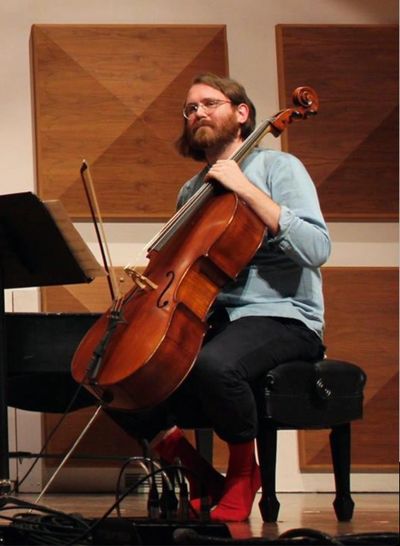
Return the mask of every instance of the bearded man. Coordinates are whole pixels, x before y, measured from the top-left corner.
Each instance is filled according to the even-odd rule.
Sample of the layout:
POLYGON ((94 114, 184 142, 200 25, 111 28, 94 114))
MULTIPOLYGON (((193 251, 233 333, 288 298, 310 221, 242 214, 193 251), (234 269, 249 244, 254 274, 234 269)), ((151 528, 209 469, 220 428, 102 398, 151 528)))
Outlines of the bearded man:
MULTIPOLYGON (((178 457, 189 470, 192 506, 199 507, 199 490, 191 476, 198 475, 206 485, 212 503, 211 519, 217 521, 243 521, 249 517, 256 493, 260 486, 260 476, 255 454, 255 442, 258 426, 257 408, 253 388, 268 370, 284 362, 299 360, 316 361, 324 355, 323 338, 324 312, 320 268, 330 255, 330 238, 320 208, 314 184, 301 162, 290 154, 257 147, 246 158, 240 166, 230 158, 255 127, 255 109, 244 88, 236 81, 211 74, 202 74, 194 79, 188 91, 183 109, 184 125, 177 147, 181 154, 205 163, 204 168, 183 186, 178 197, 179 208, 207 181, 212 181, 235 193, 262 220, 266 228, 264 240, 254 257, 233 282, 229 282, 217 296, 208 320, 210 327, 195 364, 184 382, 169 400, 178 415, 180 395, 184 393, 198 406, 219 437, 228 444, 229 452, 228 468, 225 477, 199 456, 178 427, 171 427, 154 438, 153 446, 162 458, 171 463, 178 457)), ((147 435, 153 436, 148 426, 147 435)))

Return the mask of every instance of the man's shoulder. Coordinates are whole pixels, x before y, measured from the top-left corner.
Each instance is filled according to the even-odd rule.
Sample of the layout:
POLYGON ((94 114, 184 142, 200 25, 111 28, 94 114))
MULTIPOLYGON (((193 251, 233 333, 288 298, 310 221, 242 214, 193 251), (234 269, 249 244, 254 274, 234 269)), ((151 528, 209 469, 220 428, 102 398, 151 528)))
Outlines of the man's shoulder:
POLYGON ((292 163, 293 162, 297 163, 299 161, 295 156, 288 152, 267 148, 259 147, 255 147, 252 151, 248 156, 244 162, 243 166, 244 168, 261 167, 262 166, 267 169, 273 168, 275 166, 279 167, 279 166, 292 163))
POLYGON ((264 160, 265 159, 271 161, 280 159, 285 160, 291 160, 292 158, 296 159, 297 158, 290 153, 285 151, 268 148, 257 146, 252 151, 249 157, 251 158, 264 160))

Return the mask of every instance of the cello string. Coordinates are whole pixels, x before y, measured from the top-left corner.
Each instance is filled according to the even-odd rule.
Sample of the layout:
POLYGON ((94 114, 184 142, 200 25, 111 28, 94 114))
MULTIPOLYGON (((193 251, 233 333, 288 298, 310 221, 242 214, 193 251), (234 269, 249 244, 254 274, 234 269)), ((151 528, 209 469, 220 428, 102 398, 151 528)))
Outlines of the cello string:
POLYGON ((160 231, 148 244, 148 249, 152 250, 157 242, 166 234, 170 232, 171 228, 173 230, 176 225, 180 221, 181 217, 186 215, 190 211, 191 211, 195 203, 201 199, 203 195, 210 191, 209 184, 204 184, 170 219, 160 231))
MULTIPOLYGON (((145 246, 139 254, 144 253, 145 249, 149 252, 154 249, 162 248, 163 243, 167 242, 176 231, 204 201, 212 192, 212 183, 205 182, 194 194, 150 241, 145 246)), ((292 118, 292 114, 293 109, 288 109, 280 112, 276 115, 261 122, 247 138, 243 142, 238 150, 231 155, 229 159, 235 160, 239 165, 246 158, 249 153, 260 141, 266 134, 271 133, 275 136, 279 136, 281 129, 274 127, 274 122, 288 111, 289 117, 289 124, 292 118), (274 128, 276 132, 273 132, 274 128)), ((300 108, 300 110, 308 110, 314 103, 312 98, 305 108, 300 108)))
MULTIPOLYGON (((161 247, 191 215, 203 203, 206 198, 210 196, 213 190, 212 183, 205 182, 195 193, 169 220, 164 226, 145 246, 139 254, 143 253, 145 248, 149 252, 157 247, 161 247)), ((271 123, 274 118, 271 118, 262 122, 246 139, 238 151, 230 156, 230 159, 233 159, 239 163, 244 159, 252 148, 267 132, 271 131, 271 123)))
POLYGON ((160 248, 165 241, 166 243, 176 231, 184 223, 213 192, 213 184, 206 182, 196 192, 175 214, 161 231, 154 237, 150 243, 149 250, 157 249, 156 247, 160 248))
MULTIPOLYGON (((136 265, 139 259, 145 256, 148 261, 148 254, 159 247, 165 242, 175 233, 177 228, 181 226, 197 208, 195 204, 199 203, 200 205, 203 200, 212 190, 211 184, 206 183, 185 203, 149 241, 145 244, 132 261, 136 265)), ((128 263, 127 268, 132 267, 128 263)))
MULTIPOLYGON (((167 223, 164 227, 148 244, 149 250, 154 249, 158 244, 158 247, 162 246, 164 242, 168 240, 176 231, 204 201, 213 192, 213 187, 212 183, 206 182, 197 191, 179 210, 167 223)), ((270 118, 260 123, 257 127, 245 140, 237 151, 231 155, 229 159, 233 159, 239 164, 243 161, 248 154, 253 148, 266 134, 272 130, 272 123, 275 118, 270 118)))

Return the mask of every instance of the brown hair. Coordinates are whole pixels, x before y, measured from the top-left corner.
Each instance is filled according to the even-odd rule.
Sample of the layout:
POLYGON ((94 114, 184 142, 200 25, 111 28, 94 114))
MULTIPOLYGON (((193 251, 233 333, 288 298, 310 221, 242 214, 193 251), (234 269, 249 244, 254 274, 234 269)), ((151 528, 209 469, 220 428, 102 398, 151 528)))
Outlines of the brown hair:
MULTIPOLYGON (((235 80, 225 77, 220 77, 211 73, 203 73, 196 76, 192 81, 191 86, 197 84, 204 84, 214 88, 222 92, 230 100, 233 105, 238 105, 243 103, 247 105, 249 109, 249 115, 247 121, 241 125, 240 133, 243 140, 251 134, 255 127, 256 110, 253 103, 249 98, 243 86, 235 80)), ((191 157, 196 160, 201 161, 205 159, 205 151, 192 148, 186 136, 186 126, 187 120, 184 118, 183 129, 181 135, 177 140, 175 144, 180 154, 186 157, 191 157)))

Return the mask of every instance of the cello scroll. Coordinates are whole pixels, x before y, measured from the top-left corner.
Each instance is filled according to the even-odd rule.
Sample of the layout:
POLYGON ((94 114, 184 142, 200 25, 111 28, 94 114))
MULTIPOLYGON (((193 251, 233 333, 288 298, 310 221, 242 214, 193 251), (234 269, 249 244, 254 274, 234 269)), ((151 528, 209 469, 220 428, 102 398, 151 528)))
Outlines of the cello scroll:
POLYGON ((319 106, 319 99, 317 94, 314 89, 308 86, 303 86, 295 89, 292 95, 292 100, 294 107, 288 108, 278 113, 270 122, 272 128, 272 132, 275 137, 279 136, 291 122, 308 118, 317 114, 319 106))

